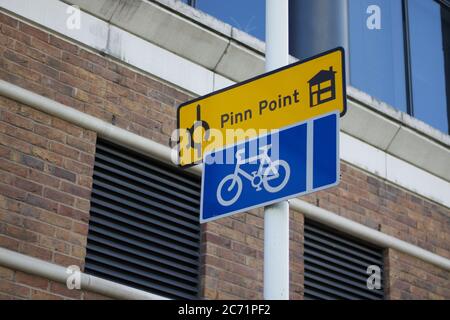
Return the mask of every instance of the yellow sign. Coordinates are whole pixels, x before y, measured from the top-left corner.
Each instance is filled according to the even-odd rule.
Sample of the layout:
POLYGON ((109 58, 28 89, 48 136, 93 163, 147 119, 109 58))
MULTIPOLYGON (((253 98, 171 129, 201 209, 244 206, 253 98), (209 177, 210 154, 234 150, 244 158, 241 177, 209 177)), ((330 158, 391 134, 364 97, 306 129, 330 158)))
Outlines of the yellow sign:
POLYGON ((205 153, 214 149, 263 134, 269 130, 278 129, 337 110, 343 115, 346 111, 346 97, 344 51, 341 47, 306 60, 295 63, 185 103, 178 107, 178 145, 179 165, 183 166, 195 164, 201 162, 205 153), (224 138, 234 133, 233 140, 224 138))

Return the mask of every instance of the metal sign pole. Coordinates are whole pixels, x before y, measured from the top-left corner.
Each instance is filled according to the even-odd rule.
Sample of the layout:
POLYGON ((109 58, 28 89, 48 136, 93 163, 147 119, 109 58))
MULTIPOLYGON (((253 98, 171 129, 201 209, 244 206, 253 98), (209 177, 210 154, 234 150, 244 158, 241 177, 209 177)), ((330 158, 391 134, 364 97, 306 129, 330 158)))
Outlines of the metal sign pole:
MULTIPOLYGON (((264 299, 269 300, 289 300, 289 205, 288 201, 283 201, 278 203, 265 207, 264 214, 264 299)), ((266 72, 270 71, 289 64, 288 37, 289 24, 288 19, 289 15, 288 10, 288 4, 289 0, 266 0, 266 72)))

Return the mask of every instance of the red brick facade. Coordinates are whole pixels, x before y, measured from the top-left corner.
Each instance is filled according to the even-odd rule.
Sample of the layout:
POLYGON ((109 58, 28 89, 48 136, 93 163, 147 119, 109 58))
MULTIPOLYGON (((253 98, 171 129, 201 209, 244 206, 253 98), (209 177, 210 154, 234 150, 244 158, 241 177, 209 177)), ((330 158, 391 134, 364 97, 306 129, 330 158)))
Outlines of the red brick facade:
POLYGON ((388 249, 386 255, 385 261, 386 275, 386 291, 388 299, 398 300, 399 299, 419 299, 448 300, 450 296, 450 272, 438 268, 432 265, 391 249, 388 249))
MULTIPOLYGON (((96 133, 89 131, 6 98, 0 96, 0 246, 64 266, 83 265, 89 219, 89 202, 95 151, 96 133)), ((162 144, 169 145, 169 135, 175 127, 176 105, 191 98, 187 94, 121 63, 95 53, 0 12, 0 78, 162 144)), ((307 201, 338 214, 446 257, 450 258, 450 210, 433 202, 366 173, 346 163, 341 163, 342 181, 338 187, 306 197, 307 201)), ((201 296, 211 299, 262 299, 263 237, 263 215, 261 209, 206 224, 202 230, 201 296)), ((387 270, 387 293, 389 298, 441 298, 450 299, 450 274, 421 261, 387 249, 385 262, 387 270)), ((59 298, 89 299, 99 297, 91 293, 67 290, 65 286, 31 275, 0 267, 0 298, 38 299, 59 298)), ((290 225, 291 299, 303 299, 303 214, 292 211, 290 225)))

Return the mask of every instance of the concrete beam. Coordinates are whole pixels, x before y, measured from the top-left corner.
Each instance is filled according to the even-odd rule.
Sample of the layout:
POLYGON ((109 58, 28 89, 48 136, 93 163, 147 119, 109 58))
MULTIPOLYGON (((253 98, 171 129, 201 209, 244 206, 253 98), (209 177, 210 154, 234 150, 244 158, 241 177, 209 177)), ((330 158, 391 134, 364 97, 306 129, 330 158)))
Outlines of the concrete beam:
POLYGON ((242 46, 238 43, 232 40, 222 58, 214 70, 220 74, 227 74, 227 77, 234 81, 239 82, 243 80, 251 78, 264 73, 265 60, 262 56, 257 54, 253 51, 242 46))
POLYGON ((409 128, 402 126, 387 149, 387 152, 402 159, 410 159, 410 162, 423 169, 443 178, 448 181, 450 181, 450 163, 449 150, 443 146, 433 141, 414 131, 409 128))
POLYGON ((176 54, 199 64, 211 70, 218 64, 228 45, 232 27, 210 16, 183 4, 178 1, 164 1, 165 6, 151 1, 133 0, 124 1, 116 0, 64 0, 67 4, 78 5, 81 9, 101 18, 120 28, 151 42, 176 54), (202 21, 202 25, 200 25, 197 21, 202 21), (186 16, 180 15, 183 11, 186 16), (210 27, 205 29, 205 25, 210 27))
POLYGON ((450 136, 445 134, 421 121, 395 109, 387 104, 377 100, 366 94, 354 88, 348 88, 348 113, 342 120, 342 131, 343 131, 367 143, 408 162, 445 180, 450 182, 450 136))
POLYGON ((85 11, 90 12, 97 17, 103 20, 109 21, 120 5, 122 1, 112 0, 102 0, 98 1, 86 0, 81 0, 77 1, 63 1, 70 4, 79 6, 81 8, 85 11))
POLYGON ((348 102, 347 114, 342 118, 341 125, 341 130, 364 141, 366 141, 372 145, 382 150, 387 150, 388 147, 400 128, 400 123, 392 121, 380 114, 373 111, 354 101, 350 100, 348 102), (376 128, 376 130, 368 130, 368 128, 376 128))

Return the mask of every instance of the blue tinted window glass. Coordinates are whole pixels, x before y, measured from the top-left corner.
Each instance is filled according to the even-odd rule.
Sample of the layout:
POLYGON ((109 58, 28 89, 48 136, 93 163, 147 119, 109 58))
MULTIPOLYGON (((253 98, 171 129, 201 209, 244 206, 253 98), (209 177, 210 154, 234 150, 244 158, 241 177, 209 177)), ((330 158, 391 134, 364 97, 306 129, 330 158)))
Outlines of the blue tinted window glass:
POLYGON ((265 42, 265 0, 196 0, 196 6, 197 8, 243 31, 248 33, 265 42))
POLYGON ((402 9, 402 0, 349 0, 349 13, 350 81, 353 86, 385 102, 402 111, 407 112, 404 48, 402 9), (371 29, 367 26, 374 11, 367 13, 369 7, 374 5, 379 6, 380 12, 381 29, 371 29))
POLYGON ((409 23, 410 33, 412 77, 414 112, 414 116, 428 123, 438 129, 447 133, 449 129, 448 124, 446 92, 445 79, 445 69, 441 15, 441 9, 439 4, 431 0, 409 0, 409 23))

